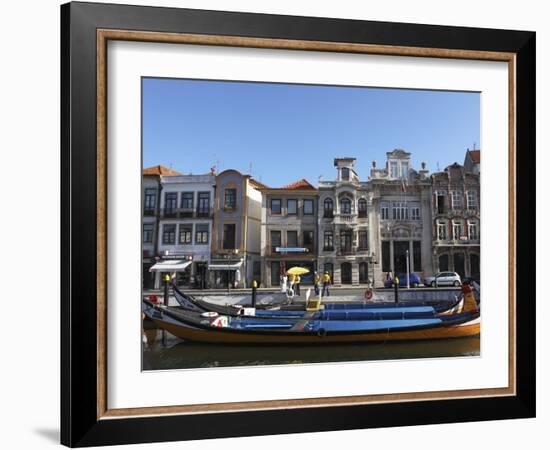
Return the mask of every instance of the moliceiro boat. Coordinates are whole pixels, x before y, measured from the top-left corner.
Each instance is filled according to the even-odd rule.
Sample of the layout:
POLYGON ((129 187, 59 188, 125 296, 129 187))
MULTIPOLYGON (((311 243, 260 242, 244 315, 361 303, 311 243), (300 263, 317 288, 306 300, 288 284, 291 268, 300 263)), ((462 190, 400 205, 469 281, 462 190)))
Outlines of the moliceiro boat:
POLYGON ((316 345, 332 343, 421 340, 474 336, 480 333, 480 311, 470 286, 464 284, 462 298, 446 310, 438 311, 429 306, 399 306, 349 305, 345 308, 322 308, 329 305, 319 305, 316 311, 278 311, 277 314, 229 315, 214 311, 185 309, 178 310, 153 303, 146 299, 143 300, 145 316, 154 322, 161 328, 182 339, 196 342, 238 344, 309 344, 316 345))
POLYGON ((269 318, 300 318, 306 316, 310 319, 324 317, 328 319, 359 319, 365 316, 372 318, 403 318, 403 312, 409 318, 443 312, 459 303, 459 298, 453 306, 435 306, 422 302, 408 302, 404 305, 404 303, 386 302, 369 303, 365 302, 339 302, 323 303, 324 297, 313 297, 310 301, 310 289, 306 293, 306 301, 305 305, 286 304, 282 303, 277 305, 269 304, 249 307, 238 304, 216 304, 199 299, 178 289, 175 285, 170 284, 175 299, 181 308, 191 311, 200 312, 215 312, 221 315, 269 318))

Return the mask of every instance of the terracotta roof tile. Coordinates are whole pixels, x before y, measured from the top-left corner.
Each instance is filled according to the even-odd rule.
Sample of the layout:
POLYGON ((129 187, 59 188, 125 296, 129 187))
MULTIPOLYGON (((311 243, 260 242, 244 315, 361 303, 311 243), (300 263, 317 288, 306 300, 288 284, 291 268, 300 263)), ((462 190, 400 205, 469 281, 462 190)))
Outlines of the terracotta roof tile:
POLYGON ((471 158, 474 163, 480 163, 480 150, 469 150, 469 153, 471 158))
POLYGON ((316 188, 309 183, 306 179, 301 179, 282 187, 281 189, 294 190, 316 190, 316 188))
POLYGON ((182 174, 174 170, 161 165, 157 165, 155 166, 143 169, 143 175, 166 176, 173 176, 182 175, 182 174))

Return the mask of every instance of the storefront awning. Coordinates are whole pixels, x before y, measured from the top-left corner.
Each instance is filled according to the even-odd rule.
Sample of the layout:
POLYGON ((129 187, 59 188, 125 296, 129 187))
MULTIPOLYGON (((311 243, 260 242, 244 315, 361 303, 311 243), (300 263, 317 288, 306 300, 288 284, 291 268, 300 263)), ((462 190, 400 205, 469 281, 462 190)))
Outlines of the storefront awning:
POLYGON ((240 261, 239 262, 231 263, 227 264, 221 263, 210 264, 208 267, 209 270, 236 270, 240 268, 244 262, 240 261))
POLYGON ((156 263, 148 270, 151 272, 181 272, 185 270, 193 262, 184 260, 167 260, 156 263))

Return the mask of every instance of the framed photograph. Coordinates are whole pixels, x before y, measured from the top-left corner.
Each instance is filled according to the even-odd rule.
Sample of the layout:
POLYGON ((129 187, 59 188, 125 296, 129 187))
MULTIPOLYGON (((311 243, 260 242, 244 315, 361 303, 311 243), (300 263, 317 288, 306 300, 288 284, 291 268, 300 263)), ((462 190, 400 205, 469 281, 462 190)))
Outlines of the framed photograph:
POLYGON ((532 32, 71 2, 61 7, 62 275, 62 444, 73 447, 535 417, 535 287, 531 280, 535 264, 535 36, 532 32))

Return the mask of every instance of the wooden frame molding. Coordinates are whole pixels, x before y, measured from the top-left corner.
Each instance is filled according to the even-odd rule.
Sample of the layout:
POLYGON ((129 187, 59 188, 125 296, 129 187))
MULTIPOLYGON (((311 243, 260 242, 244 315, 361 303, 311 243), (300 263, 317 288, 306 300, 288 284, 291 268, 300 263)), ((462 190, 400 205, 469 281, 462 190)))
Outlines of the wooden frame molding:
POLYGON ((363 44, 245 37, 103 29, 97 29, 97 260, 98 264, 97 273, 97 419, 103 419, 139 416, 210 413, 320 407, 329 407, 349 405, 423 401, 508 396, 516 395, 516 187, 516 167, 515 163, 516 145, 516 54, 509 52, 503 52, 363 44), (107 402, 107 365, 106 361, 107 343, 107 231, 106 227, 107 201, 107 99, 107 42, 110 40, 244 47, 275 49, 372 54, 400 56, 484 60, 508 62, 509 80, 509 146, 508 150, 509 166, 509 293, 509 387, 503 388, 395 394, 315 398, 246 402, 119 409, 109 409, 107 402))

